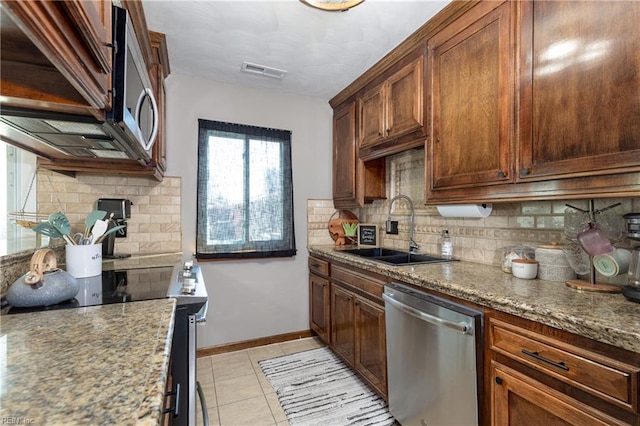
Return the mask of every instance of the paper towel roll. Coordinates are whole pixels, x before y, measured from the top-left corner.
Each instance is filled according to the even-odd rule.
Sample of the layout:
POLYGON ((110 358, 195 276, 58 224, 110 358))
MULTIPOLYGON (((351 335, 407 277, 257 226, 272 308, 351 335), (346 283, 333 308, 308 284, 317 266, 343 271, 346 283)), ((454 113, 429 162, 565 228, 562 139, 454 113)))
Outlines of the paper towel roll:
POLYGON ((461 204, 459 205, 447 205, 437 206, 438 213, 444 217, 452 217, 475 218, 485 218, 489 216, 492 210, 492 204, 461 204))

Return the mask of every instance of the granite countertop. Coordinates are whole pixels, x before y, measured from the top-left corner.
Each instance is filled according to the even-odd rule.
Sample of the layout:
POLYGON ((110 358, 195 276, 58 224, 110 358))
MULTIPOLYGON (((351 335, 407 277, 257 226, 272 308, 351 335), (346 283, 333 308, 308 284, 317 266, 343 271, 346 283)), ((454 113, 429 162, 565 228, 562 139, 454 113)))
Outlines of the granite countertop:
POLYGON ((445 263, 398 266, 391 266, 342 252, 334 245, 307 247, 310 253, 354 265, 362 269, 387 276, 393 279, 436 291, 464 300, 570 332, 640 354, 640 304, 626 300, 622 294, 605 294, 579 291, 568 287, 563 283, 539 280, 524 280, 505 273, 498 267, 462 261, 445 263))
POLYGON ((174 321, 175 299, 153 300, 33 313, 0 316, 0 419, 11 419, 16 424, 117 424, 159 425, 167 377, 174 321))

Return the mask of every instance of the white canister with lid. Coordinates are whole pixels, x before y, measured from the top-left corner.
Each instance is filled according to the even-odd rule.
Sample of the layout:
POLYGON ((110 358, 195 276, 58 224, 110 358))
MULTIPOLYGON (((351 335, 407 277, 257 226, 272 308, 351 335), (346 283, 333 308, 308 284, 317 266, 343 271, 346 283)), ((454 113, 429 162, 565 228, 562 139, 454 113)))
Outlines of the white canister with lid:
POLYGON ((538 245, 535 250, 535 258, 538 262, 538 278, 542 280, 562 282, 576 278, 576 274, 570 265, 563 250, 566 246, 553 242, 549 244, 538 245))

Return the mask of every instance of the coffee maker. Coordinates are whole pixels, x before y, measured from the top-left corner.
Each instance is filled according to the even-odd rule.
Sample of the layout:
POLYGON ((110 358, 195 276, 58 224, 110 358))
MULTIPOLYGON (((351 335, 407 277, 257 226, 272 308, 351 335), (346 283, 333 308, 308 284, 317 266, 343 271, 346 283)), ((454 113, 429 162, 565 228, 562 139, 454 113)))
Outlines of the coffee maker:
POLYGON ((627 277, 627 286, 623 287, 622 290, 623 295, 629 300, 640 303, 640 213, 629 213, 624 215, 626 235, 632 244, 632 254, 627 277))
POLYGON ((114 254, 115 238, 123 238, 127 236, 126 219, 131 218, 131 208, 132 202, 127 199, 105 198, 101 198, 97 200, 96 209, 106 211, 109 219, 108 229, 121 225, 126 227, 110 234, 102 241, 102 257, 105 259, 117 259, 129 257, 132 254, 114 254))

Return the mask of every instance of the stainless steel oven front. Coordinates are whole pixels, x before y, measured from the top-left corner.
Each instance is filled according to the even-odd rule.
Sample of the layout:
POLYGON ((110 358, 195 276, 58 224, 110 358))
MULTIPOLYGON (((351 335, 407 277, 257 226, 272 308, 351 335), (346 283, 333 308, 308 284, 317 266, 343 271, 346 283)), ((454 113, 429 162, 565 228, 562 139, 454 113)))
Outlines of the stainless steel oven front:
POLYGON ((196 377, 197 363, 197 336, 196 329, 197 325, 205 323, 208 306, 208 296, 200 268, 189 261, 174 267, 172 282, 166 296, 176 298, 177 302, 175 317, 171 356, 171 388, 167 395, 169 399, 168 408, 164 410, 172 425, 195 425, 198 407, 197 400, 199 398, 204 425, 208 425, 208 415, 205 397, 196 377))

